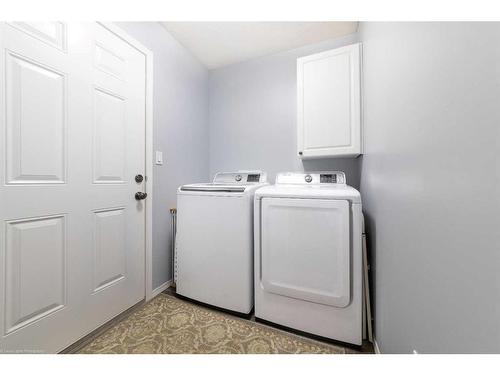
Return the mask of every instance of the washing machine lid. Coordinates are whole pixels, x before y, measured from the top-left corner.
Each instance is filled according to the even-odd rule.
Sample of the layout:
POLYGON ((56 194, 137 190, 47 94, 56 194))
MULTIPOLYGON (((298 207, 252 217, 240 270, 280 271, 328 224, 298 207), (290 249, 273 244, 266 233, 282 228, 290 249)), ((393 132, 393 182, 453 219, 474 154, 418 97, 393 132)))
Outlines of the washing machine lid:
POLYGON ((344 172, 334 171, 326 171, 322 172, 287 172, 279 173, 276 177, 276 184, 271 186, 265 186, 256 191, 256 199, 260 199, 264 197, 289 198, 303 198, 334 199, 347 200, 353 203, 361 203, 361 198, 360 194, 357 190, 346 184, 346 178, 344 172))
POLYGON ((250 190, 267 183, 267 173, 260 171, 238 171, 236 172, 220 172, 215 175, 213 182, 209 183, 201 183, 184 185, 180 187, 180 191, 211 192, 238 193, 242 193, 248 190, 250 190))
POLYGON ((181 186, 180 191, 188 191, 211 192, 220 192, 239 193, 244 192, 248 186, 242 185, 230 185, 224 184, 208 183, 203 184, 193 184, 185 185, 181 186))

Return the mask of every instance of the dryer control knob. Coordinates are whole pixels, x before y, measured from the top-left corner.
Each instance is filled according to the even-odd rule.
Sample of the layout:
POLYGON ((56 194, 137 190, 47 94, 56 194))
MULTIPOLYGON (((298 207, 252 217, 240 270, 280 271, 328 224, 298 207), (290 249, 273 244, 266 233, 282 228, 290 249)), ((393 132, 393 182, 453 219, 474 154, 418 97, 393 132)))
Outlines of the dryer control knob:
POLYGON ((312 182, 312 176, 308 174, 308 175, 305 176, 305 181, 308 183, 312 182))

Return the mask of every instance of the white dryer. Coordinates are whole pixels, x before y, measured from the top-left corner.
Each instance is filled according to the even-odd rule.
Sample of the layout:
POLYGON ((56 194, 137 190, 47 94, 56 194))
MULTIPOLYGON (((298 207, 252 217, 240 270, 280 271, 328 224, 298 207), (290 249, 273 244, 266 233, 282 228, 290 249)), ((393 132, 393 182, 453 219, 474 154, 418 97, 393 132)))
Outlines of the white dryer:
POLYGON ((177 200, 177 234, 176 238, 177 266, 176 292, 181 295, 211 305, 241 313, 249 314, 253 307, 253 204, 254 194, 257 189, 267 184, 266 174, 260 171, 217 173, 212 183, 183 185, 178 189, 177 200))
POLYGON ((362 210, 360 192, 346 184, 344 172, 318 172, 314 173, 280 173, 276 178, 276 185, 260 188, 255 195, 255 241, 254 255, 255 263, 255 317, 316 335, 357 345, 362 345, 362 210))

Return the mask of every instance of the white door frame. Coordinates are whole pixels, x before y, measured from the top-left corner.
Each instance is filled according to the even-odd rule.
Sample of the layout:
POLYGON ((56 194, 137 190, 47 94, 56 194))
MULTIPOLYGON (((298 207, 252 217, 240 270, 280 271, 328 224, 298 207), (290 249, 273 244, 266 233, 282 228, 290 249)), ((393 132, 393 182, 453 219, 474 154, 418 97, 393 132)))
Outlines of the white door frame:
POLYGON ((119 27, 111 22, 97 22, 133 47, 145 56, 146 62, 146 85, 145 122, 146 126, 145 133, 145 170, 146 176, 145 183, 147 198, 145 202, 145 300, 148 301, 153 297, 152 278, 152 218, 153 196, 153 57, 153 53, 142 44, 119 27))

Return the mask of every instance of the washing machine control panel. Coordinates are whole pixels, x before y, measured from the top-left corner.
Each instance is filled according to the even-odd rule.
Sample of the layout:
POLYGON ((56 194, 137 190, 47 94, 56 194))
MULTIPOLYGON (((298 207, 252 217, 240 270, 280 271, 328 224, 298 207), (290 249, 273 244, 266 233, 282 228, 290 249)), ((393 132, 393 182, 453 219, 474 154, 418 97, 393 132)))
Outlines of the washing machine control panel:
POLYGON ((346 184, 346 180, 344 172, 335 171, 329 172, 299 173, 289 172, 283 173, 279 173, 276 178, 276 184, 290 184, 313 185, 323 185, 342 184, 346 184))
POLYGON ((262 183, 267 182, 267 176, 265 172, 259 171, 238 171, 236 172, 225 172, 217 173, 214 178, 213 183, 235 184, 241 184, 262 183))
POLYGON ((247 177, 247 182, 260 182, 260 179, 261 175, 257 173, 255 174, 248 174, 247 177))

